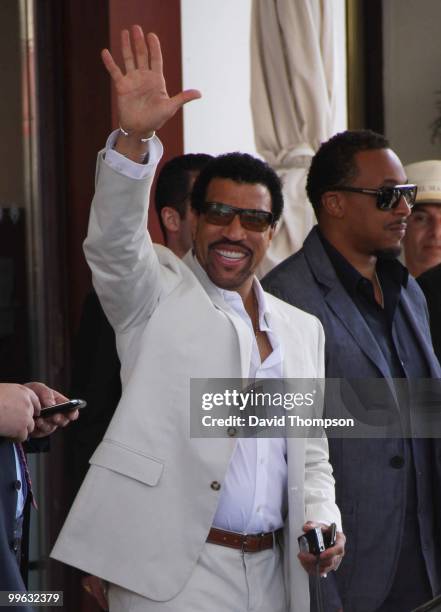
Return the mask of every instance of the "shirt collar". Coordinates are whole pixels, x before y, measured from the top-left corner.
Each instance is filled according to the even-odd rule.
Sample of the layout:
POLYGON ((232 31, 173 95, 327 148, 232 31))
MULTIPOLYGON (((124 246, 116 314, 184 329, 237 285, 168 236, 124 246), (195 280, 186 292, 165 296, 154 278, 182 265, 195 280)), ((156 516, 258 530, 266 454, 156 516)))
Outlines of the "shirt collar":
MULTIPOLYGON (((325 250, 333 266, 340 281, 348 293, 353 294, 356 290, 361 280, 364 278, 349 262, 323 235, 318 228, 318 234, 325 250)), ((406 267, 401 264, 397 259, 393 259, 377 258, 376 270, 380 279, 385 276, 389 278, 399 286, 407 287, 409 273, 406 267)))

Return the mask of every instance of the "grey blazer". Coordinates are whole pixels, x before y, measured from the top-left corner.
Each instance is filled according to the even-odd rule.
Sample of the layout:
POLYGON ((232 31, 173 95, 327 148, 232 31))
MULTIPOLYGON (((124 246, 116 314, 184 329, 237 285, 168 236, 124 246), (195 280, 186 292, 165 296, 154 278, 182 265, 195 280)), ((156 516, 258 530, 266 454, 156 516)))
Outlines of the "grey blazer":
MULTIPOLYGON (((339 570, 325 582, 327 600, 352 612, 371 612, 381 604, 393 581, 401 544, 406 497, 405 470, 398 467, 391 459, 397 456, 406 456, 406 446, 401 438, 389 439, 329 439, 330 457, 336 481, 336 499, 342 513, 343 528, 347 538, 347 552, 339 570)), ((313 228, 300 251, 288 258, 267 275, 262 283, 265 289, 280 298, 318 317, 325 328, 325 361, 327 378, 368 378, 391 377, 390 371, 378 344, 363 317, 341 284, 317 234, 317 229, 313 228)), ((441 457, 438 441, 419 440, 414 449, 420 507, 420 525, 422 541, 428 545, 424 553, 432 587, 436 592, 441 588, 440 563, 440 525, 436 525, 434 531, 428 527, 434 516, 439 517, 441 505, 438 490, 432 493, 431 478, 440 485, 441 457)), ((422 293, 412 277, 402 290, 402 302, 409 322, 418 340, 429 365, 432 377, 440 377, 441 371, 431 344, 426 305, 422 293)), ((329 610, 338 609, 330 604, 329 610)))

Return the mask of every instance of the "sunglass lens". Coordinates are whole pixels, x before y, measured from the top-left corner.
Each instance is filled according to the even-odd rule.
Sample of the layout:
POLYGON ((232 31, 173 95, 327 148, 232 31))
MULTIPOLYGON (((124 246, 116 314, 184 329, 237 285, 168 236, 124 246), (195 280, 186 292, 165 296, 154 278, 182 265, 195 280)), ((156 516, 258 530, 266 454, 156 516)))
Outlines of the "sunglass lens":
POLYGON ((241 214, 241 223, 244 228, 253 231, 261 232, 265 230, 269 227, 272 218, 270 214, 263 211, 246 211, 241 214))
POLYGON ((416 194, 416 187, 400 187, 398 188, 383 188, 379 190, 378 197, 378 207, 382 210, 389 210, 397 207, 402 196, 410 208, 414 205, 416 194))
POLYGON ((416 187, 409 187, 403 194, 409 207, 412 208, 415 202, 417 190, 416 187))
POLYGON ((239 214, 242 227, 251 231, 261 232, 266 230, 270 225, 272 221, 272 214, 266 211, 250 210, 245 209, 241 210, 222 203, 212 202, 207 203, 203 211, 208 222, 215 225, 226 226, 232 222, 235 215, 239 214))
POLYGON ((212 203, 207 205, 204 211, 205 213, 206 219, 210 224, 225 226, 231 223, 235 213, 229 206, 216 203, 212 203))
POLYGON ((399 200, 400 195, 396 193, 397 190, 390 188, 381 188, 378 192, 377 201, 377 205, 379 209, 384 210, 389 210, 394 207, 399 200))

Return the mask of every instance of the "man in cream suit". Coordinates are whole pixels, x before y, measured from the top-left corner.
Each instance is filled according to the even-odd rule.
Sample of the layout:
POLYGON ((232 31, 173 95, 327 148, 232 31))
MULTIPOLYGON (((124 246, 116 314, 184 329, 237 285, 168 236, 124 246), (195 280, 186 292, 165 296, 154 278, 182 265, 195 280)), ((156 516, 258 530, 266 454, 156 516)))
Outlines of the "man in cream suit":
POLYGON ((196 181, 191 204, 195 210, 194 249, 181 261, 166 248, 153 246, 146 234, 148 192, 163 148, 154 134, 183 104, 201 95, 192 89, 169 99, 162 74, 162 60, 158 38, 150 33, 146 42, 140 26, 133 26, 131 43, 128 30, 122 32, 122 49, 126 71, 123 75, 106 49, 102 58, 116 86, 121 130, 109 138, 106 150, 99 155, 96 189, 85 250, 104 309, 116 332, 123 391, 121 401, 103 440, 91 459, 91 467, 52 553, 54 557, 109 581, 110 611, 165 612, 248 612, 307 612, 309 608, 308 574, 315 571, 316 558, 306 553, 298 554, 297 537, 314 522, 326 525, 337 522, 337 543, 320 556, 319 571, 324 574, 336 568, 345 550, 339 512, 334 501, 334 485, 325 439, 264 438, 236 439, 234 429, 231 438, 190 438, 190 378, 322 378, 324 334, 318 320, 264 293, 253 273, 270 243, 283 203, 279 179, 266 164, 247 155, 230 154, 211 161, 196 181))

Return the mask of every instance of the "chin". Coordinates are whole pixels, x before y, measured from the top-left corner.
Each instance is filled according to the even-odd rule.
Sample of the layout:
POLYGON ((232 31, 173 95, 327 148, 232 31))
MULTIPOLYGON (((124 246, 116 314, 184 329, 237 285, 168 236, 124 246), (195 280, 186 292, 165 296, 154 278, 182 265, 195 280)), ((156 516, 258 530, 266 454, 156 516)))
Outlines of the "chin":
POLYGON ((373 253, 377 258, 382 259, 390 260, 395 259, 401 254, 402 249, 401 245, 397 245, 397 246, 380 249, 375 250, 373 253))
POLYGON ((250 275, 246 274, 228 277, 220 274, 216 274, 215 272, 207 268, 206 272, 212 282, 219 288, 232 291, 240 289, 248 279, 250 275))

